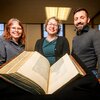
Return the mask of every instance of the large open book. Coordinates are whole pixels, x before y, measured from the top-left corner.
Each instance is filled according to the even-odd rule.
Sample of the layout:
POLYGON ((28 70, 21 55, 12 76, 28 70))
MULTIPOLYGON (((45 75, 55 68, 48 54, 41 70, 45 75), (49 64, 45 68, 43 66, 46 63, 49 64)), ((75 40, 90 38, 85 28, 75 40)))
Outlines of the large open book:
POLYGON ((37 92, 39 94, 51 94, 58 90, 59 89, 63 86, 71 81, 76 79, 77 78, 86 74, 82 68, 80 66, 75 60, 73 57, 68 55, 67 53, 54 64, 50 67, 49 62, 46 58, 36 51, 25 51, 23 52, 15 58, 0 69, 0 77, 1 77, 9 82, 10 82, 16 85, 17 86, 22 88, 32 93, 37 92))

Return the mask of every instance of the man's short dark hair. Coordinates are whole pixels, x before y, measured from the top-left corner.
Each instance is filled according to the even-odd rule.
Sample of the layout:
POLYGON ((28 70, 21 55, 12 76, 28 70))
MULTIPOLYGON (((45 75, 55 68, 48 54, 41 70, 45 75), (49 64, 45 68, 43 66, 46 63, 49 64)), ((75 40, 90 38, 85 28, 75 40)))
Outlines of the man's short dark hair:
POLYGON ((88 11, 84 8, 79 8, 75 10, 73 14, 74 16, 77 12, 81 11, 85 11, 87 15, 88 18, 89 16, 89 15, 88 11))

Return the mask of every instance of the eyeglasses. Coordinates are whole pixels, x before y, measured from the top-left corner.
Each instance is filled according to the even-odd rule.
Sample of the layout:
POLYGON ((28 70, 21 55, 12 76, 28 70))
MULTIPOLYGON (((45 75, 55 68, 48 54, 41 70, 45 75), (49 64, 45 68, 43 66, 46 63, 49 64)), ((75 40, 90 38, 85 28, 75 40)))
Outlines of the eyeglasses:
POLYGON ((59 26, 56 24, 50 23, 47 25, 57 27, 59 26))

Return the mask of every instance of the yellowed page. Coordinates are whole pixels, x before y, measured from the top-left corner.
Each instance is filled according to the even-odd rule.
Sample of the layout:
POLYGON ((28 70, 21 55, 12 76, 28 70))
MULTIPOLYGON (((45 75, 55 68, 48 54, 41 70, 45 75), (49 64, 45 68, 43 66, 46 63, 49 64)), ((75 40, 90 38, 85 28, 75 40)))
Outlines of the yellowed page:
POLYGON ((86 76, 86 73, 82 67, 80 65, 73 57, 73 56, 70 55, 70 58, 75 65, 78 70, 80 73, 80 74, 84 76, 85 74, 86 76))
POLYGON ((9 70, 8 69, 7 74, 16 72, 29 58, 30 60, 31 55, 32 57, 33 52, 30 52, 24 51, 25 53, 23 57, 23 55, 21 56, 20 54, 21 58, 20 60, 19 57, 16 58, 19 59, 18 61, 14 63, 15 64, 10 66, 14 66, 9 70))
POLYGON ((27 60, 17 72, 32 80, 37 83, 40 87, 42 87, 45 92, 47 92, 47 84, 49 73, 50 68, 49 70, 50 66, 48 60, 37 52, 33 52, 35 53, 30 57, 31 58, 27 60))
POLYGON ((52 66, 50 72, 50 77, 49 81, 48 94, 51 94, 61 87, 69 81, 79 73, 76 68, 74 64, 72 62, 67 53, 66 55, 65 55, 53 65, 52 66))
POLYGON ((0 69, 0 73, 3 73, 1 74, 6 73, 10 70, 19 62, 26 56, 26 51, 23 51, 22 53, 10 61, 9 63, 5 64, 5 66, 4 66, 0 69))

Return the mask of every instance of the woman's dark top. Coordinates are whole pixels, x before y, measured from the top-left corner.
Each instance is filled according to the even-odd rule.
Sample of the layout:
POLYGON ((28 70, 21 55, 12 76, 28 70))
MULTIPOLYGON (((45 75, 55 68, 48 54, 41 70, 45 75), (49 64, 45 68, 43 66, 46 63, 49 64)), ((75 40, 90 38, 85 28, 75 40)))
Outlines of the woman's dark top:
POLYGON ((25 45, 20 44, 22 43, 17 44, 12 40, 5 40, 1 35, 0 40, 0 65, 4 64, 5 62, 13 58, 18 55, 24 50, 25 46, 25 45))
MULTIPOLYGON (((54 49, 55 62, 60 58, 66 53, 70 54, 69 44, 68 40, 64 37, 58 36, 57 41, 56 39, 56 43, 53 43, 56 45, 50 49, 50 46, 49 48, 50 52, 52 48, 52 53, 54 49)), ((43 38, 38 40, 37 41, 35 47, 35 51, 37 51, 42 54, 42 55, 46 57, 45 54, 47 53, 43 53, 46 51, 43 51, 43 43, 46 44, 44 42, 45 38, 43 38)), ((53 40, 52 42, 54 42, 53 40)), ((52 46, 53 46, 53 45, 52 44, 52 46)), ((49 52, 49 51, 48 50, 48 52, 49 52)))

